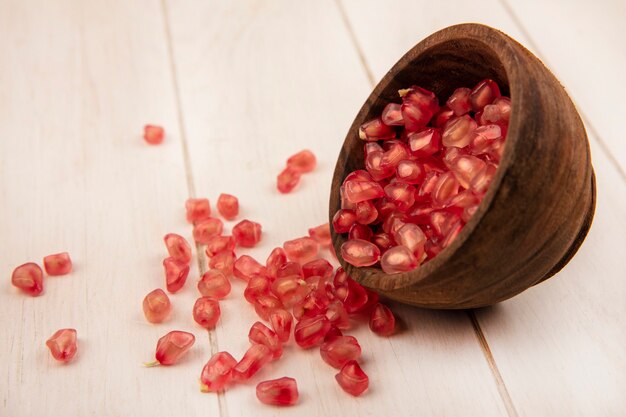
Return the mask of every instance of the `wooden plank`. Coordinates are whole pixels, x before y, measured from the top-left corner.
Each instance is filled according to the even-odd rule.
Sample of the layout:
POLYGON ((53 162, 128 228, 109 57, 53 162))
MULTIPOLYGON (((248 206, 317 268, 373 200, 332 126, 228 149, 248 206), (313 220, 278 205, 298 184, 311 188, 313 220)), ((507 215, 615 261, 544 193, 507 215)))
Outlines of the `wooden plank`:
POLYGON ((189 308, 195 297, 194 287, 173 296, 174 316, 167 324, 151 325, 144 320, 140 303, 146 293, 163 284, 161 261, 165 254, 161 236, 173 230, 189 235, 183 209, 187 190, 160 4, 155 1, 5 1, 0 4, 0 170, 0 267, 4 283, 0 292, 0 361, 3 371, 0 380, 0 416, 179 415, 219 414, 217 399, 198 393, 198 374, 209 349, 207 333, 192 322, 189 308), (8 283, 12 269, 19 264, 67 249, 75 261, 75 270, 70 276, 45 278, 45 294, 35 299, 21 294, 8 283), (152 359, 157 339, 173 328, 193 331, 198 343, 186 360, 177 367, 144 369, 141 363, 152 359), (76 327, 79 338, 79 356, 74 363, 64 366, 54 362, 45 346, 45 340, 61 327, 76 327), (148 122, 162 123, 169 132, 164 145, 149 148, 141 138, 141 127, 148 122))
MULTIPOLYGON (((239 195, 242 208, 242 217, 260 221, 264 228, 262 245, 238 254, 248 253, 263 261, 271 249, 286 240, 305 234, 308 228, 326 221, 328 193, 334 162, 347 128, 371 88, 364 74, 337 9, 332 2, 240 2, 234 3, 191 1, 168 3, 182 105, 197 192, 214 200, 221 191, 239 195), (305 176, 299 189, 292 195, 279 195, 275 188, 275 178, 287 156, 305 147, 312 149, 320 157, 317 172, 305 176)), ((463 312, 436 312, 397 307, 398 316, 405 322, 406 330, 390 339, 374 337, 362 326, 354 332, 364 348, 363 364, 371 379, 371 391, 357 400, 341 392, 334 380, 335 371, 322 362, 316 349, 304 352, 291 343, 286 349, 284 358, 254 377, 251 383, 228 390, 223 399, 223 415, 248 415, 252 409, 256 415, 284 415, 296 412, 306 415, 455 415, 462 411, 465 416, 502 415, 506 413, 496 385, 468 319, 463 312), (254 385, 260 381, 287 375, 297 378, 301 393, 301 404, 296 410, 259 407, 254 395, 254 385)), ((248 346, 247 330, 257 317, 242 298, 243 284, 236 281, 232 295, 222 303, 223 316, 216 332, 217 347, 240 357, 248 346)))

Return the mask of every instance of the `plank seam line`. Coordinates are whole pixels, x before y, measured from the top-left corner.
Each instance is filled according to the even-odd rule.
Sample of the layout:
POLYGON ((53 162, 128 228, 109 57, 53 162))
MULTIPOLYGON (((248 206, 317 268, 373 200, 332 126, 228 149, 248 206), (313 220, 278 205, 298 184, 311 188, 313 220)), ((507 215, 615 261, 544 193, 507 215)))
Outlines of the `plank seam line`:
MULTIPOLYGON (((160 0, 163 20, 165 41, 172 85, 174 92, 176 111, 184 165, 189 197, 194 198, 196 194, 190 155, 185 124, 184 120, 178 73, 174 56, 174 50, 171 31, 169 11, 165 0, 160 0)), ((202 247, 199 243, 195 242, 197 265, 200 275, 204 274, 206 271, 205 265, 207 260, 202 247)), ((207 330, 211 354, 212 356, 219 350, 216 330, 207 330)), ((226 401, 223 389, 217 393, 218 401, 218 407, 221 417, 228 417, 226 401)))

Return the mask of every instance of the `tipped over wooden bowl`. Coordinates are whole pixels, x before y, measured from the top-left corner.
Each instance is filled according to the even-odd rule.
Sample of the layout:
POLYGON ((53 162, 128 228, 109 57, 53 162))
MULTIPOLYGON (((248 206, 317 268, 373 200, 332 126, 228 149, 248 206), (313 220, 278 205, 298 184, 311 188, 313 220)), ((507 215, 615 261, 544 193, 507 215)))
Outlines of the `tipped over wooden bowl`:
MULTIPOLYGON (((566 265, 579 248, 591 225, 595 207, 595 181, 585 129, 573 103, 560 83, 541 61, 513 39, 498 30, 478 24, 461 24, 438 31, 414 46, 395 64, 374 89, 354 119, 337 160, 332 184, 329 208, 330 220, 340 207, 340 186, 348 173, 364 167, 363 141, 359 139, 359 126, 380 114, 387 103, 398 101, 398 90, 415 84, 432 91, 439 97, 448 97, 457 87, 472 86, 484 78, 496 80, 504 95, 511 97, 511 112, 505 150, 494 178, 477 211, 470 219, 454 242, 435 257, 411 272, 389 275, 377 267, 355 267, 340 259, 341 264, 356 281, 394 300, 422 307, 448 309, 472 308, 491 305, 507 299, 552 276, 566 265)), ((337 254, 347 237, 332 231, 333 245, 337 254)))

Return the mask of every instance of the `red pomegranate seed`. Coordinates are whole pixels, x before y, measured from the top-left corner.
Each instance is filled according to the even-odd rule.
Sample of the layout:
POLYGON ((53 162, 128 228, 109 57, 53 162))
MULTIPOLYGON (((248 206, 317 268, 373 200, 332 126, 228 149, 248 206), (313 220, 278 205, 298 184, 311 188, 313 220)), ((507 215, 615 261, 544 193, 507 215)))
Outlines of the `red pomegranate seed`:
POLYGON ((262 295, 268 295, 270 291, 270 285, 271 283, 269 278, 262 275, 252 275, 249 280, 244 291, 244 297, 248 302, 252 304, 256 302, 257 298, 262 295))
POLYGON ((381 336, 389 336, 393 334, 395 330, 395 318, 391 310, 386 306, 380 303, 378 303, 373 310, 370 317, 369 325, 371 330, 375 333, 381 336))
POLYGON ((75 329, 60 329, 53 334, 46 342, 46 344, 55 360, 65 363, 70 362, 75 356, 77 352, 77 333, 75 329))
POLYGON ((239 205, 237 197, 225 193, 219 195, 217 202, 217 209, 220 214, 224 219, 228 220, 232 220, 236 218, 239 213, 239 205))
POLYGON ((485 79, 477 84, 471 92, 469 97, 472 107, 475 112, 482 110, 486 105, 490 104, 497 98, 501 96, 501 94, 498 85, 494 81, 489 79, 485 79))
POLYGON ((297 344, 301 347, 307 349, 321 344, 326 334, 330 328, 330 321, 325 316, 321 315, 320 316, 308 317, 304 318, 296 324, 294 332, 294 338, 297 344))
POLYGON ((383 123, 389 126, 404 126, 404 121, 402 115, 401 109, 401 105, 396 103, 387 104, 382 113, 382 119, 383 123))
POLYGON ((437 182, 431 194, 432 196, 433 204, 436 206, 443 206, 458 194, 460 185, 455 176, 452 172, 446 172, 439 177, 437 182))
POLYGON ((279 299, 273 295, 269 294, 262 294, 257 297, 254 303, 254 307, 255 311, 259 317, 266 321, 269 321, 269 316, 272 311, 276 309, 283 308, 283 306, 279 299))
POLYGON ((487 164, 482 170, 478 172, 471 182, 470 186, 473 191, 477 193, 485 193, 487 190, 495 174, 497 167, 493 164, 487 164))
POLYGON ((394 173, 400 161, 407 159, 411 157, 410 153, 409 148, 406 144, 400 141, 392 140, 386 142, 384 147, 385 151, 382 156, 381 163, 381 168, 392 168, 394 173))
POLYGON ((248 380, 260 370, 265 365, 272 360, 272 352, 268 347, 262 344, 253 344, 246 352, 241 360, 236 364, 232 370, 232 380, 239 382, 248 380))
POLYGON ((230 353, 226 352, 218 352, 212 356, 203 369, 201 375, 201 392, 216 392, 222 390, 226 384, 230 381, 232 370, 237 363, 230 353))
POLYGON ((295 320, 301 320, 306 317, 313 317, 323 315, 326 313, 330 300, 325 294, 320 294, 315 291, 311 291, 301 302, 295 304, 292 309, 295 320))
POLYGON ((387 185, 384 189, 385 194, 389 201, 390 201, 400 210, 405 211, 409 209, 415 203, 415 199, 416 189, 412 185, 404 183, 395 183, 387 185))
POLYGON ((348 181, 344 183, 346 199, 353 203, 357 203, 363 201, 370 200, 382 197, 384 193, 383 189, 378 182, 372 181, 348 181))
POLYGON ((297 403, 299 396, 296 380, 288 377, 283 377, 278 379, 265 381, 258 384, 256 388, 256 395, 260 402, 268 405, 285 406, 291 406, 297 403))
POLYGON ((294 276, 277 278, 271 285, 271 292, 278 297, 283 305, 287 307, 290 307, 304 299, 310 291, 310 289, 304 285, 306 283, 300 277, 294 276))
POLYGON ((319 249, 318 243, 313 239, 307 236, 284 242, 283 247, 289 260, 301 263, 305 263, 313 259, 317 256, 319 249))
POLYGON ((361 348, 356 338, 349 336, 337 336, 323 343, 320 348, 320 353, 323 360, 334 368, 340 369, 349 361, 358 359, 361 355, 361 348))
MULTIPOLYGON (((344 184, 349 181, 362 181, 369 182, 374 180, 367 171, 363 170, 357 170, 348 174, 342 183, 344 184)), ((365 146, 366 148, 376 146, 376 150, 383 152, 383 148, 376 142, 368 142, 365 146)))
POLYGON ((223 228, 223 224, 221 220, 216 218, 209 218, 197 222, 194 227, 193 232, 194 240, 199 243, 203 244, 207 244, 215 237, 221 235, 223 228))
POLYGON ((214 257, 218 252, 228 251, 232 252, 235 248, 235 240, 230 236, 214 236, 207 241, 207 247, 205 251, 208 257, 214 257))
POLYGON ((231 251, 226 250, 216 254, 210 259, 209 264, 210 269, 216 269, 220 271, 228 278, 233 274, 233 270, 236 257, 235 253, 231 251))
POLYGON ((171 311, 171 305, 170 300, 166 293, 161 289, 155 289, 146 295, 143 301, 143 311, 147 320, 152 323, 161 323, 167 318, 171 311))
POLYGON ((144 126, 144 130, 143 137, 146 142, 151 145, 157 145, 162 143, 164 138, 164 129, 160 126, 148 124, 144 126))
POLYGON ((269 321, 280 342, 285 343, 289 340, 293 319, 292 314, 287 311, 283 309, 278 308, 271 311, 269 315, 269 321))
POLYGON ((486 105, 483 110, 482 117, 478 118, 477 119, 481 125, 486 125, 492 123, 504 126, 508 125, 509 120, 510 116, 510 109, 511 103, 509 98, 505 97, 499 97, 494 100, 493 104, 486 105))
POLYGON ((157 343, 155 358, 157 360, 143 364, 148 367, 152 366, 161 365, 168 366, 177 363, 192 347, 195 341, 195 336, 190 333, 182 331, 171 331, 159 339, 157 343))
POLYGON ((417 131, 423 128, 428 123, 435 113, 439 111, 439 107, 434 93, 420 87, 413 86, 408 89, 398 91, 403 100, 401 108, 405 126, 408 131, 417 131))
POLYGON ((302 265, 302 272, 304 278, 308 278, 313 276, 328 277, 332 276, 334 268, 327 260, 323 259, 316 259, 302 265))
POLYGON ((451 119, 445 126, 442 137, 442 142, 444 146, 450 147, 452 146, 462 148, 470 144, 473 138, 474 132, 477 128, 477 124, 468 114, 451 119))
POLYGON ((455 116, 454 111, 445 106, 440 109, 440 111, 433 116, 432 123, 433 127, 442 128, 449 120, 455 116))
POLYGON ((431 212, 431 225, 436 234, 440 236, 446 236, 453 229, 456 224, 460 222, 460 219, 458 215, 449 211, 443 210, 439 210, 431 212))
POLYGON ((355 360, 350 360, 342 367, 340 371, 335 377, 342 389, 346 392, 354 396, 359 396, 368 388, 369 382, 369 378, 363 371, 355 360))
POLYGON ((279 192, 284 194, 289 193, 297 186, 300 181, 302 173, 290 166, 287 166, 277 177, 277 188, 279 192))
POLYGON ((392 165, 382 165, 383 160, 384 152, 376 151, 368 154, 365 161, 365 165, 368 173, 371 175, 374 180, 379 181, 394 175, 395 170, 392 165))
POLYGON ((266 261, 266 265, 267 275, 274 278, 277 276, 278 271, 281 267, 287 263, 287 256, 283 248, 277 247, 272 250, 266 261))
POLYGON ((243 280, 248 281, 252 276, 257 275, 266 275, 266 268, 253 258, 247 255, 242 255, 236 260, 234 264, 233 271, 234 276, 243 280))
POLYGON ((283 352, 282 344, 275 332, 262 323, 257 321, 253 325, 250 329, 248 336, 251 343, 254 344, 261 344, 267 346, 271 351, 274 360, 280 358, 283 352))
POLYGON ((426 242, 426 236, 418 225, 411 223, 405 223, 395 234, 395 240, 398 244, 406 247, 414 254, 418 251, 422 250, 424 245, 426 242))
POLYGON ((359 129, 359 137, 363 140, 370 141, 385 140, 394 138, 396 134, 395 130, 391 127, 384 124, 383 119, 379 117, 371 120, 361 125, 359 129))
POLYGON ((237 244, 242 247, 253 247, 261 240, 262 230, 262 226, 258 223, 247 220, 243 220, 233 227, 232 234, 237 244))
POLYGON ((471 91, 469 88, 462 87, 455 90, 446 103, 449 108, 453 111, 456 116, 460 116, 465 114, 472 110, 472 106, 469 98, 471 91))
POLYGON ((374 222, 378 218, 378 213, 374 204, 370 201, 363 201, 356 204, 355 213, 357 222, 363 225, 370 224, 374 222))
POLYGON ((380 248, 381 254, 391 247, 395 245, 395 243, 392 238, 388 233, 382 232, 376 234, 371 237, 371 242, 375 244, 380 248))
POLYGON ((337 288, 336 291, 337 298, 341 300, 348 313, 351 314, 361 311, 368 303, 368 294, 364 287, 351 278, 348 278, 344 287, 337 288))
POLYGON ((287 162, 287 166, 293 169, 302 173, 312 172, 315 169, 317 162, 315 155, 309 150, 303 150, 288 158, 287 162))
POLYGON ((347 311, 342 303, 338 300, 334 300, 328 304, 326 312, 326 316, 333 327, 340 329, 346 329, 350 328, 350 324, 349 317, 347 311))
POLYGON ((69 252, 64 252, 56 254, 50 255, 43 258, 43 262, 44 268, 47 274, 51 276, 55 276, 64 275, 70 273, 72 269, 72 262, 68 253, 69 252))
POLYGON ((388 274, 393 274, 411 271, 415 269, 419 264, 419 262, 410 250, 404 246, 396 246, 387 250, 382 256, 380 261, 383 271, 388 274))
POLYGON ((231 292, 231 283, 221 270, 214 269, 210 269, 202 275, 201 279, 198 281, 197 288, 201 295, 217 299, 223 299, 231 292))
POLYGON ((179 235, 173 233, 169 233, 164 236, 164 241, 168 252, 171 258, 177 261, 182 263, 189 264, 192 256, 191 252, 191 248, 186 239, 179 235))
POLYGON ((477 155, 487 153, 491 150, 494 145, 496 140, 502 138, 503 129, 499 125, 493 124, 487 124, 477 128, 474 132, 474 137, 473 137, 470 150, 472 154, 477 155))
POLYGON ((341 255, 344 260, 352 265, 359 267, 364 266, 372 266, 380 260, 380 251, 378 247, 369 241, 358 239, 352 239, 354 240, 349 240, 343 243, 341 247, 341 255))
POLYGON ((213 329, 218 321, 221 315, 219 300, 204 296, 197 299, 193 308, 193 317, 196 322, 206 329, 213 329))
POLYGON ((205 219, 210 217, 211 213, 210 204, 208 199, 204 198, 189 198, 186 202, 185 206, 186 208, 186 218, 189 223, 193 223, 197 221, 205 219))
POLYGON ((323 343, 326 343, 330 341, 335 339, 335 338, 343 336, 343 333, 336 327, 331 325, 330 329, 327 333, 324 339, 323 343))
POLYGON ((473 180, 485 166, 485 162, 478 158, 468 155, 461 155, 455 159, 451 166, 451 170, 461 186, 466 189, 470 188, 470 185, 473 180))
POLYGON ((185 283, 190 269, 188 264, 179 261, 171 257, 164 259, 163 264, 165 272, 166 278, 166 286, 167 290, 171 293, 175 293, 183 287, 185 283))
POLYGON ((302 265, 296 262, 289 261, 280 267, 278 271, 276 276, 277 278, 296 275, 302 277, 303 277, 302 265))
POLYGON ((412 184, 418 184, 422 182, 425 176, 425 170, 417 161, 405 159, 400 161, 396 168, 396 177, 401 181, 405 183, 412 184))
POLYGON ((361 224, 354 224, 351 228, 348 235, 350 240, 355 240, 355 239, 368 241, 372 238, 373 234, 372 230, 368 226, 361 224))
POLYGON ((338 267, 336 271, 334 276, 333 283, 334 287, 338 287, 346 285, 349 278, 343 267, 338 267))
POLYGON ((354 211, 352 210, 339 209, 335 214, 332 221, 334 229, 336 233, 347 233, 356 221, 356 215, 354 211))
POLYGON ((41 294, 43 290, 43 273, 39 265, 32 263, 26 263, 15 268, 12 274, 12 284, 30 296, 37 296, 41 294))
POLYGON ((310 228, 308 232, 310 237, 317 241, 319 245, 323 247, 327 247, 331 245, 332 241, 331 240, 330 227, 329 223, 325 223, 321 225, 313 228, 310 228))

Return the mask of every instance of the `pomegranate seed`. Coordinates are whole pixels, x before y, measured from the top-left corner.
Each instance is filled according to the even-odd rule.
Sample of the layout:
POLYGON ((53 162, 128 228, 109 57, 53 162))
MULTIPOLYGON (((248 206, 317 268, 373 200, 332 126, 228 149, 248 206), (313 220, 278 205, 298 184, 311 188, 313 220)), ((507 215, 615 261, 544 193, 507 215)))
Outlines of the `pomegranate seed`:
POLYGON ((334 280, 333 278, 333 283, 334 287, 338 287, 342 286, 347 285, 347 281, 349 278, 343 267, 338 267, 335 273, 334 280))
POLYGON ((330 302, 327 308, 326 316, 333 327, 340 329, 346 329, 350 328, 350 324, 349 317, 347 311, 342 303, 337 300, 333 300, 335 301, 330 302))
POLYGON ((372 230, 368 226, 361 224, 354 224, 351 228, 349 234, 349 240, 362 240, 369 241, 373 235, 372 230))
POLYGON ((379 247, 381 254, 391 247, 395 245, 395 243, 392 238, 388 233, 382 232, 376 234, 372 236, 371 241, 379 247))
MULTIPOLYGON (((344 184, 349 181, 361 181, 370 182, 374 180, 367 171, 363 170, 357 170, 348 174, 342 183, 344 184)), ((383 152, 383 148, 376 142, 368 142, 365 146, 366 148, 375 146, 377 150, 383 152)))
POLYGON ((470 188, 471 183, 485 166, 486 165, 481 159, 468 155, 462 155, 455 159, 451 166, 451 170, 461 186, 467 189, 470 188))
POLYGON ((460 116, 465 114, 472 110, 472 106, 469 98, 471 91, 469 88, 457 88, 453 93, 448 100, 446 104, 452 110, 456 116, 460 116))
POLYGON ((361 307, 357 312, 358 313, 365 313, 369 314, 378 303, 380 298, 379 294, 365 287, 363 287, 367 295, 367 300, 366 304, 361 307))
POLYGON ((415 224, 410 223, 406 223, 394 234, 395 240, 398 244, 406 247, 414 254, 421 249, 423 249, 423 247, 426 242, 426 237, 420 227, 415 224))
POLYGON ((236 259, 236 256, 234 252, 226 250, 216 254, 211 258, 209 262, 209 268, 214 269, 221 271, 228 279, 233 273, 234 264, 236 259))
POLYGON ((271 311, 269 315, 269 321, 280 342, 285 343, 289 340, 293 319, 292 315, 286 310, 278 308, 271 311))
POLYGON ((282 344, 279 339, 276 333, 262 323, 257 321, 253 325, 250 329, 248 336, 251 343, 254 344, 261 344, 267 346, 272 352, 273 359, 277 359, 281 357, 283 352, 282 344))
POLYGON ((354 211, 352 210, 339 209, 335 214, 332 221, 334 229, 336 233, 347 233, 356 221, 356 215, 354 211))
POLYGON ((349 336, 337 336, 323 343, 320 348, 320 353, 324 361, 335 368, 340 369, 349 361, 358 359, 361 355, 361 348, 356 338, 349 336))
POLYGON ((442 137, 442 142, 444 146, 450 147, 452 146, 462 148, 468 145, 472 140, 474 132, 477 128, 477 124, 468 114, 451 119, 445 126, 442 137))
POLYGON ((148 367, 152 366, 161 365, 168 366, 177 363, 192 347, 195 341, 195 336, 190 333, 182 331, 171 331, 159 339, 157 343, 155 358, 157 360, 143 364, 148 367))
POLYGON ((208 244, 211 240, 213 238, 220 235, 223 229, 223 224, 221 220, 216 218, 209 218, 200 221, 196 223, 193 229, 193 235, 195 241, 201 244, 208 244))
POLYGON ((208 257, 212 257, 220 252, 227 251, 232 252, 235 248, 235 240, 230 236, 214 236, 207 241, 207 247, 205 251, 208 257))
POLYGON ((277 247, 272 250, 266 261, 266 265, 267 275, 274 278, 277 276, 278 271, 281 267, 287 263, 287 256, 283 248, 277 247))
POLYGON ((382 119, 383 123, 389 126, 404 126, 404 121, 402 115, 401 109, 401 105, 396 103, 387 104, 382 113, 382 119))
POLYGON ((164 130, 161 126, 153 125, 148 124, 144 126, 144 130, 143 137, 146 142, 151 145, 157 145, 162 143, 164 138, 164 130))
POLYGON ((324 339, 323 343, 326 343, 335 339, 335 338, 343 336, 343 333, 336 327, 331 325, 330 329, 327 333, 324 339))
POLYGON ((393 274, 411 271, 415 269, 419 265, 418 261, 410 250, 404 246, 396 246, 387 250, 382 256, 380 261, 383 271, 388 274, 393 274))
POLYGON ((401 181, 405 183, 412 184, 418 184, 422 182, 425 176, 425 171, 423 167, 415 161, 406 159, 399 162, 396 168, 396 177, 401 181))
POLYGON ((410 131, 417 131, 423 128, 429 122, 432 117, 439 109, 438 103, 434 93, 420 87, 413 86, 408 89, 399 91, 403 101, 401 108, 402 114, 405 124, 406 129, 410 131))
POLYGON ((350 202, 355 203, 382 197, 384 193, 383 189, 380 184, 374 181, 348 181, 344 184, 346 197, 350 202))
POLYGON ((431 212, 431 225, 433 230, 440 236, 445 236, 453 229, 456 224, 460 222, 459 216, 449 211, 440 210, 431 212))
POLYGON ((236 364, 232 370, 232 380, 239 382, 248 380, 260 370, 265 365, 272 360, 272 352, 268 347, 262 344, 253 344, 246 352, 241 360, 236 364))
POLYGON ((371 175, 374 180, 379 181, 383 179, 387 178, 393 175, 395 170, 392 165, 382 165, 384 154, 384 152, 376 151, 368 154, 365 161, 365 165, 368 173, 371 175))
POLYGON ((303 278, 303 273, 301 264, 294 262, 289 261, 279 268, 276 276, 277 278, 296 275, 303 278))
POLYGON ((361 311, 368 303, 368 294, 364 287, 351 278, 348 278, 344 287, 340 288, 337 288, 336 293, 338 297, 342 302, 348 313, 351 314, 361 311))
POLYGON ((432 123, 433 127, 442 128, 449 120, 455 116, 455 112, 446 106, 445 106, 440 109, 440 111, 433 116, 432 123))
POLYGON ((330 227, 329 223, 325 223, 321 225, 313 228, 310 228, 308 232, 310 237, 317 241, 319 245, 323 247, 327 247, 331 245, 332 241, 331 240, 330 227))
POLYGON ((312 291, 300 302, 295 304, 292 309, 294 317, 298 320, 301 320, 305 317, 313 317, 323 315, 325 314, 329 303, 329 298, 324 295, 319 295, 316 291, 312 291))
POLYGON ((481 154, 488 153, 495 144, 497 143, 496 140, 502 138, 502 129, 499 125, 491 124, 486 124, 488 125, 481 126, 474 131, 474 136, 471 145, 471 153, 476 155, 481 154))
POLYGON ((168 252, 171 258, 177 261, 185 264, 189 264, 191 260, 191 248, 187 241, 182 236, 173 233, 169 233, 164 236, 164 241, 168 252))
POLYGON ((360 139, 368 141, 373 141, 390 139, 394 138, 396 134, 395 130, 391 127, 386 125, 381 118, 375 118, 361 125, 359 129, 359 135, 360 139))
POLYGON ((217 299, 223 299, 231 292, 231 283, 221 270, 214 269, 210 269, 202 275, 201 279, 198 281, 197 288, 201 295, 217 299))
POLYGON ((266 268, 253 258, 247 255, 242 255, 235 261, 233 271, 234 276, 243 280, 248 281, 252 276, 257 275, 266 275, 266 268))
POLYGON ((472 107, 475 112, 482 110, 486 105, 490 104, 497 98, 501 95, 498 85, 493 81, 493 80, 487 79, 478 83, 471 92, 469 97, 472 107))
POLYGON ((160 289, 156 289, 147 294, 143 301, 143 311, 147 320, 152 323, 160 323, 164 321, 171 312, 171 305, 170 300, 166 293, 160 289))
POLYGON ((256 302, 257 298, 262 295, 268 295, 270 291, 270 279, 262 275, 252 275, 249 280, 244 291, 244 297, 248 302, 252 304, 256 302))
POLYGON ((297 186, 300 181, 301 176, 301 172, 290 166, 287 166, 277 177, 277 188, 279 192, 284 194, 289 193, 297 186))
POLYGON ((243 220, 233 227, 232 234, 237 244, 242 247, 253 247, 261 240, 262 230, 262 226, 258 223, 247 220, 243 220))
POLYGON ((47 274, 51 276, 55 276, 64 275, 70 273, 72 269, 72 262, 68 253, 69 252, 64 252, 56 254, 50 255, 43 258, 43 262, 44 268, 47 274))
POLYGON ((221 312, 218 300, 205 296, 197 299, 193 308, 193 317, 196 322, 206 329, 213 329, 221 316, 221 312))
POLYGON ((304 284, 306 283, 297 276, 290 276, 278 278, 271 284, 271 292, 276 295, 284 306, 290 307, 304 299, 310 291, 304 284))
POLYGON ((186 218, 189 223, 193 223, 197 221, 205 219, 210 217, 211 212, 209 200, 205 198, 189 198, 186 202, 185 206, 186 208, 186 218))
POLYGON ((355 360, 350 360, 342 367, 340 371, 335 377, 342 389, 353 396, 359 396, 368 388, 369 380, 368 376, 363 371, 355 360))
POLYGON ((393 183, 395 184, 390 184, 385 187, 384 190, 386 197, 400 210, 405 211, 409 209, 415 203, 415 199, 416 189, 409 184, 403 183, 393 183))
POLYGON ((319 249, 318 243, 313 239, 307 236, 284 242, 283 247, 289 260, 301 263, 305 263, 313 259, 317 256, 319 249))
POLYGON ((455 176, 452 172, 447 172, 439 176, 437 183, 436 183, 432 192, 432 198, 434 205, 442 206, 444 205, 455 196, 458 194, 460 185, 455 176))
POLYGON ((12 284, 27 294, 33 296, 37 296, 41 294, 43 290, 43 273, 39 265, 32 263, 26 263, 15 268, 12 274, 12 284))
POLYGON ((479 171, 473 179, 470 185, 471 189, 478 193, 485 193, 495 174, 497 167, 493 164, 488 164, 480 171, 479 171))
POLYGON ((317 163, 315 155, 309 150, 303 150, 288 158, 287 162, 287 166, 293 169, 302 173, 312 172, 315 168, 317 163))
POLYGON ((330 328, 330 321, 325 316, 319 315, 321 316, 308 317, 304 318, 296 324, 294 332, 294 338, 297 344, 301 347, 307 349, 321 344, 325 335, 330 328))
POLYGON ((378 302, 373 310, 370 317, 369 325, 371 330, 375 333, 382 336, 389 336, 393 334, 395 330, 395 318, 391 310, 386 306, 378 302))
POLYGON ((188 264, 178 261, 171 257, 164 259, 163 264, 165 272, 166 278, 166 286, 167 290, 171 293, 175 293, 183 287, 185 283, 190 269, 188 264))
POLYGON ((323 259, 317 259, 306 263, 302 265, 302 272, 304 278, 308 278, 313 276, 328 277, 332 276, 333 271, 333 267, 327 260, 323 259))
POLYGON ((378 262, 380 258, 380 251, 378 247, 369 241, 358 239, 352 239, 354 240, 349 240, 343 243, 341 247, 341 255, 344 260, 352 265, 359 267, 364 266, 371 266, 378 262))
POLYGON ((385 143, 384 149, 386 149, 382 156, 380 164, 382 168, 386 168, 387 169, 391 168, 394 172, 400 161, 406 159, 410 158, 410 154, 409 147, 402 142, 394 140, 390 140, 385 143))
POLYGON ((75 356, 77 352, 77 333, 75 329, 60 329, 53 334, 46 342, 46 344, 55 360, 65 363, 70 362, 75 356))
POLYGON ((278 379, 265 381, 258 384, 256 388, 256 395, 260 402, 268 405, 289 406, 296 404, 299 397, 296 380, 288 377, 283 377, 278 379))
POLYGON ((219 195, 217 202, 217 209, 220 214, 224 219, 228 220, 232 220, 236 218, 239 213, 239 205, 237 197, 225 193, 219 195))
POLYGON ((227 352, 218 352, 211 357, 204 367, 201 374, 201 392, 216 392, 222 390, 226 384, 230 381, 232 370, 237 363, 233 356, 227 352))
POLYGON ((270 314, 273 310, 284 307, 278 298, 270 294, 262 294, 257 297, 254 304, 255 311, 259 317, 268 322, 270 314))

